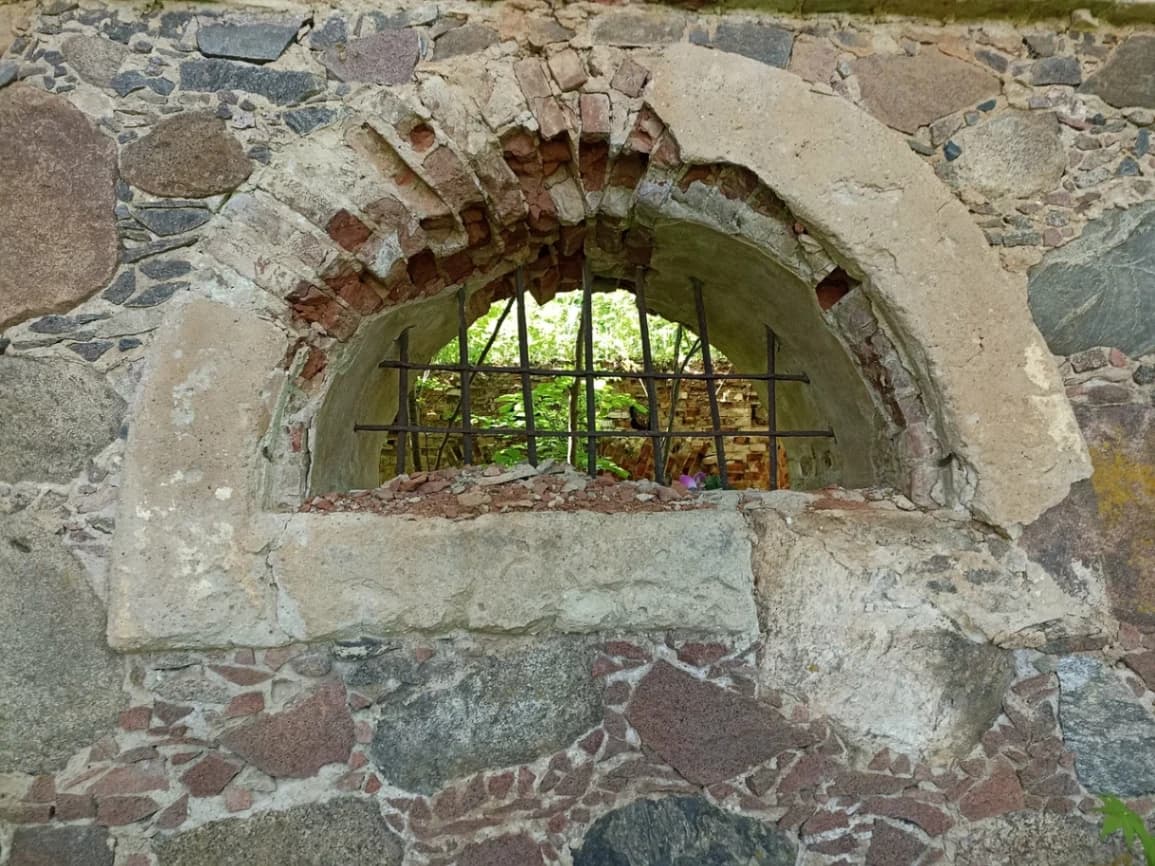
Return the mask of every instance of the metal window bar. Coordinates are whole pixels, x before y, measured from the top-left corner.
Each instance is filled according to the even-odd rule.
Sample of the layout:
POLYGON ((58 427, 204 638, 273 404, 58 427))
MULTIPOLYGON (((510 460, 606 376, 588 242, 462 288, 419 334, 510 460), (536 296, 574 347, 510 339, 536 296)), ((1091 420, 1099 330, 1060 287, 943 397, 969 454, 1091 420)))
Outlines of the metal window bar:
POLYGON ((465 463, 471 465, 476 437, 526 437, 528 462, 536 466, 538 438, 586 439, 587 469, 592 476, 597 474, 597 444, 600 439, 637 438, 653 440, 655 482, 663 483, 668 455, 661 449, 664 442, 672 439, 713 437, 721 486, 729 487, 724 440, 729 437, 765 437, 768 441, 769 489, 778 489, 777 440, 784 438, 833 438, 831 429, 780 430, 777 426, 777 383, 783 381, 810 383, 805 373, 778 373, 776 367, 777 338, 772 329, 766 328, 766 373, 718 373, 714 367, 709 345, 707 317, 700 280, 691 280, 704 366, 702 374, 656 371, 653 367, 645 300, 644 269, 638 271, 635 288, 643 353, 643 371, 597 370, 593 361, 592 275, 587 262, 583 267, 581 334, 585 358, 581 369, 530 366, 523 269, 518 268, 515 277, 515 295, 510 305, 516 305, 519 342, 519 365, 469 364, 465 287, 458 292, 458 364, 416 364, 409 361, 408 328, 396 338, 396 357, 380 361, 379 368, 398 371, 398 395, 408 394, 410 371, 460 373, 462 393, 458 407, 463 420, 455 427, 456 412, 444 426, 413 423, 409 416, 407 399, 400 398, 394 424, 354 424, 355 431, 396 433, 397 475, 406 472, 406 434, 463 435, 465 463), (475 428, 472 424, 470 391, 476 373, 511 373, 521 378, 526 428, 475 428), (533 406, 532 378, 562 376, 586 380, 586 430, 536 430, 533 406), (631 378, 641 380, 647 392, 649 415, 646 429, 597 430, 594 380, 600 378, 631 378), (659 430, 656 383, 676 379, 705 381, 710 405, 712 427, 708 430, 659 430), (722 428, 716 384, 727 381, 765 382, 767 386, 767 427, 765 431, 722 428))

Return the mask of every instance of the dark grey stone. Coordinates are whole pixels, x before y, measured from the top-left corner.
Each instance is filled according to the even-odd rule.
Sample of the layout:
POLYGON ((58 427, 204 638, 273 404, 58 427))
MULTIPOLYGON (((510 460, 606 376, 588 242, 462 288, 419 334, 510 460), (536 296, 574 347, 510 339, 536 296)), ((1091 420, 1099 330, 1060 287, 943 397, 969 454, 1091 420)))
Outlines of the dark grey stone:
POLYGON ((158 33, 161 37, 174 40, 179 39, 190 21, 197 17, 208 17, 215 13, 210 13, 186 11, 163 12, 159 17, 158 33))
POLYGON ((203 225, 211 219, 211 212, 202 208, 140 208, 135 214, 137 220, 156 235, 168 237, 190 231, 203 225))
POLYGON ((348 41, 348 27, 347 20, 342 16, 332 16, 325 21, 323 25, 314 29, 308 36, 309 47, 313 49, 325 49, 348 41))
POLYGON ((573 856, 574 866, 793 866, 798 855, 795 845, 788 836, 756 820, 724 811, 696 795, 637 801, 607 814, 594 823, 573 856))
POLYGON ((244 19, 231 19, 208 23, 202 22, 197 32, 197 41, 199 52, 207 57, 230 58, 260 63, 276 60, 295 38, 301 23, 301 19, 271 18, 248 18, 244 19))
POLYGON ((949 162, 958 159, 962 154, 962 149, 958 144, 953 141, 947 141, 944 146, 943 150, 945 159, 949 162))
POLYGON ((105 20, 100 31, 113 41, 127 45, 133 35, 147 31, 147 25, 144 21, 121 22, 116 16, 105 20))
POLYGON ((280 812, 265 812, 246 818, 211 822, 193 830, 158 840, 154 844, 159 866, 253 866, 260 864, 347 866, 400 866, 404 852, 398 838, 386 825, 374 801, 351 798, 340 798, 323 803, 300 806, 280 812))
POLYGON ((196 235, 184 235, 186 236, 169 239, 163 239, 122 250, 121 255, 122 263, 130 264, 160 254, 191 245, 197 241, 196 235))
POLYGON ((759 22, 723 20, 718 24, 712 45, 725 52, 734 53, 757 60, 768 65, 783 68, 788 65, 793 45, 793 33, 775 26, 759 22))
POLYGON ((126 269, 119 274, 102 294, 103 299, 115 304, 122 304, 134 293, 136 286, 136 278, 135 271, 131 269, 126 269))
POLYGON ((1139 366, 1135 371, 1132 378, 1136 384, 1143 385, 1149 385, 1155 383, 1155 365, 1147 364, 1139 366))
POLYGON ((1076 58, 1067 56, 1054 56, 1036 60, 1031 66, 1031 81, 1033 85, 1079 85, 1082 81, 1082 73, 1080 64, 1076 58))
POLYGON ((1155 350, 1155 282, 1150 278, 1155 269, 1155 203, 1145 203, 1125 211, 1113 210, 1088 225, 1080 238, 1047 254, 1029 274, 1029 303, 1032 314, 1053 353, 1067 355, 1095 346, 1116 346, 1134 358, 1155 350))
POLYGON ((177 291, 187 289, 190 283, 181 281, 159 283, 147 289, 125 303, 125 307, 136 308, 144 308, 157 306, 169 300, 177 291))
POLYGON ((1005 72, 1009 67, 1009 62, 1007 58, 1001 54, 987 49, 978 49, 975 53, 976 58, 995 71, 1001 73, 1005 72))
POLYGON ((1138 163, 1130 157, 1126 157, 1121 161, 1116 173, 1119 176, 1138 176, 1140 173, 1140 167, 1138 163))
POLYGON ((1151 143, 1151 131, 1145 128, 1138 131, 1134 148, 1135 155, 1140 157, 1145 155, 1150 151, 1151 143))
POLYGON ((108 314, 80 314, 72 316, 53 315, 44 317, 38 320, 30 326, 30 330, 36 333, 51 334, 62 334, 70 332, 92 322, 108 318, 108 314))
POLYGON ((137 338, 120 338, 117 343, 117 347, 119 351, 124 352, 142 346, 142 341, 137 338))
MULTIPOLYGON (((127 701, 122 689, 124 670, 121 660, 106 647, 104 608, 90 588, 82 568, 61 543, 58 516, 24 511, 0 517, 0 692, 5 696, 0 705, 0 772, 46 773, 60 769, 76 752, 115 730, 118 713, 127 701)), ((92 419, 93 408, 76 399, 80 394, 43 390, 32 397, 53 402, 38 409, 61 420, 70 415, 77 425, 99 421, 101 437, 107 435, 106 419, 92 419)), ((91 448, 69 448, 83 431, 55 424, 26 431, 27 438, 54 440, 47 443, 73 464, 85 462, 91 448)), ((10 476, 9 427, 36 420, 26 408, 14 418, 5 407, 0 413, 0 452, 5 475, 10 476)), ((0 404, 10 400, 10 376, 20 359, 0 357, 0 404)), ((39 840, 56 845, 76 844, 76 851, 97 851, 90 847, 97 835, 39 840)), ((60 363, 37 365, 51 369, 56 380, 77 378, 60 363)), ((103 858, 51 859, 44 863, 104 863, 103 858)), ((78 371, 96 380, 88 369, 78 371)), ((40 453, 49 445, 34 445, 40 453)))
POLYGON ((152 279, 172 279, 186 275, 191 271, 191 265, 188 261, 179 259, 159 259, 146 262, 140 266, 140 271, 146 276, 152 279))
POLYGON ((287 126, 299 135, 304 135, 320 127, 332 123, 338 116, 337 110, 324 106, 311 106, 283 113, 282 117, 287 126))
POLYGON ((500 35, 493 29, 480 24, 468 24, 452 29, 438 37, 435 41, 435 58, 442 59, 454 56, 477 53, 500 41, 500 35))
POLYGON ((36 827, 20 827, 14 832, 8 866, 94 866, 112 866, 115 859, 106 828, 94 826, 70 826, 58 828, 36 827))
POLYGON ((1129 38, 1117 48, 1112 56, 1103 67, 1082 85, 1081 91, 1099 95, 1106 102, 1117 107, 1138 107, 1155 108, 1155 35, 1136 35, 1129 38))
POLYGON ((4 61, 0 63, 0 88, 4 87, 16 79, 18 70, 17 64, 12 61, 4 61))
POLYGON ((685 19, 678 13, 669 13, 662 15, 641 13, 633 11, 623 11, 598 18, 593 28, 594 41, 625 47, 680 42, 686 25, 685 19))
MULTIPOLYGON (((602 715, 600 687, 589 674, 596 650, 585 640, 556 639, 483 657, 459 658, 454 670, 460 675, 448 685, 429 683, 415 694, 395 693, 380 705, 381 713, 371 748, 372 758, 387 780, 405 789, 428 794, 440 789, 446 781, 486 768, 498 768, 525 762, 565 747, 600 722, 602 715)), ((389 672, 391 658, 387 655, 363 664, 355 675, 367 680, 376 660, 383 678, 408 681, 389 672)), ((436 658, 445 665, 445 653, 436 658)))
POLYGON ((102 340, 95 341, 81 342, 76 342, 68 344, 67 348, 74 352, 86 361, 93 362, 97 360, 113 347, 113 342, 102 340))
POLYGON ((138 90, 148 87, 148 79, 140 72, 136 70, 130 70, 116 75, 110 80, 109 85, 120 97, 124 97, 138 90))
POLYGON ((1067 656, 1059 659, 1055 667, 1060 683, 1059 717, 1065 744, 1075 755, 1075 768, 1078 779, 1090 793, 1134 797, 1155 793, 1155 719, 1114 671, 1098 659, 1087 656, 1067 656))
POLYGON ((304 71, 283 71, 263 68, 220 59, 198 59, 183 62, 180 66, 180 84, 183 90, 202 92, 216 92, 220 90, 238 90, 262 96, 277 105, 283 106, 296 104, 324 90, 324 81, 318 76, 304 71))

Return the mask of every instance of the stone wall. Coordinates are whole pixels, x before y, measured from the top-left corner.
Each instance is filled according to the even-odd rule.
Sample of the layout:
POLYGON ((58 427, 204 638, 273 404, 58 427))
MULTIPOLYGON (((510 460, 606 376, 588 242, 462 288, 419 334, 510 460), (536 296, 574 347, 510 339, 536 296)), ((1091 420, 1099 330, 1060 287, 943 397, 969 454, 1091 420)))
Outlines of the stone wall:
POLYGON ((141 866, 307 861, 415 864, 779 863, 784 864, 1108 864, 1122 849, 1096 837, 1095 795, 1114 792, 1146 816, 1155 804, 1155 286, 1154 37, 1137 3, 1026 24, 580 4, 510 3, 266 8, 239 18, 221 6, 143 8, 59 2, 0 6, 0 580, 0 863, 141 866), (707 296, 728 356, 742 364, 766 309, 783 318, 784 366, 814 370, 816 397, 784 406, 790 420, 834 423, 850 492, 708 495, 677 513, 462 514, 454 521, 399 514, 297 511, 324 471, 350 459, 344 432, 359 401, 391 416, 389 385, 368 375, 399 327, 418 323, 417 354, 451 336, 453 287, 466 284, 474 311, 511 291, 510 268, 523 263, 539 297, 577 286, 584 256, 602 280, 630 283, 643 266, 657 313, 688 319, 684 277, 708 261, 707 296))

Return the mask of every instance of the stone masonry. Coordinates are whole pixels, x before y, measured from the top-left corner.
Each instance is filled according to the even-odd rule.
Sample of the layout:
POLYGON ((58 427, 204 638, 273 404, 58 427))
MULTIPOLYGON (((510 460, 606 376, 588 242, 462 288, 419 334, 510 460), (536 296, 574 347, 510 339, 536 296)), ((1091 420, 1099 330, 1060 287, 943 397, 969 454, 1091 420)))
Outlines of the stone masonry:
POLYGON ((205 866, 276 863, 435 866, 774 864, 785 866, 1108 866, 1141 856, 1099 833, 1098 797, 1112 793, 1155 822, 1155 40, 1149 3, 1050 4, 1021 23, 1011 3, 983 0, 970 20, 942 22, 932 0, 901 0, 868 10, 704 10, 697 4, 502 2, 193 4, 0 0, 0 726, 0 866, 205 866), (587 261, 603 290, 644 279, 654 313, 689 321, 688 278, 702 276, 717 344, 739 368, 763 363, 762 326, 782 334, 783 365, 811 373, 810 396, 783 398, 782 418, 836 428, 833 446, 785 443, 793 467, 821 460, 842 486, 767 494, 574 481, 561 466, 403 477, 378 487, 379 439, 351 434, 354 421, 392 420, 398 389, 375 365, 406 326, 418 357, 456 337, 453 297, 465 286, 471 317, 510 297, 519 264, 538 301, 578 287, 587 261))

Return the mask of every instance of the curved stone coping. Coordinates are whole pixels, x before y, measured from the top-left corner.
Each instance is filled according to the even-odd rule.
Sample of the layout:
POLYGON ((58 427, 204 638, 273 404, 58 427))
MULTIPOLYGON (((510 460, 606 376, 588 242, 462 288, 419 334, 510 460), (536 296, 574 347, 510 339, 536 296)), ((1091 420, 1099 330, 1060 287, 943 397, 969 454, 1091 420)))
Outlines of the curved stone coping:
POLYGON ((1025 278, 1007 273, 964 207, 897 135, 845 100, 815 90, 797 77, 744 57, 678 44, 653 57, 653 84, 647 99, 677 139, 684 163, 730 162, 751 169, 858 276, 915 363, 922 392, 960 466, 961 499, 977 515, 998 526, 1026 525, 1066 496, 1072 482, 1090 476, 1090 460, 1052 359, 1027 310, 1025 278))

